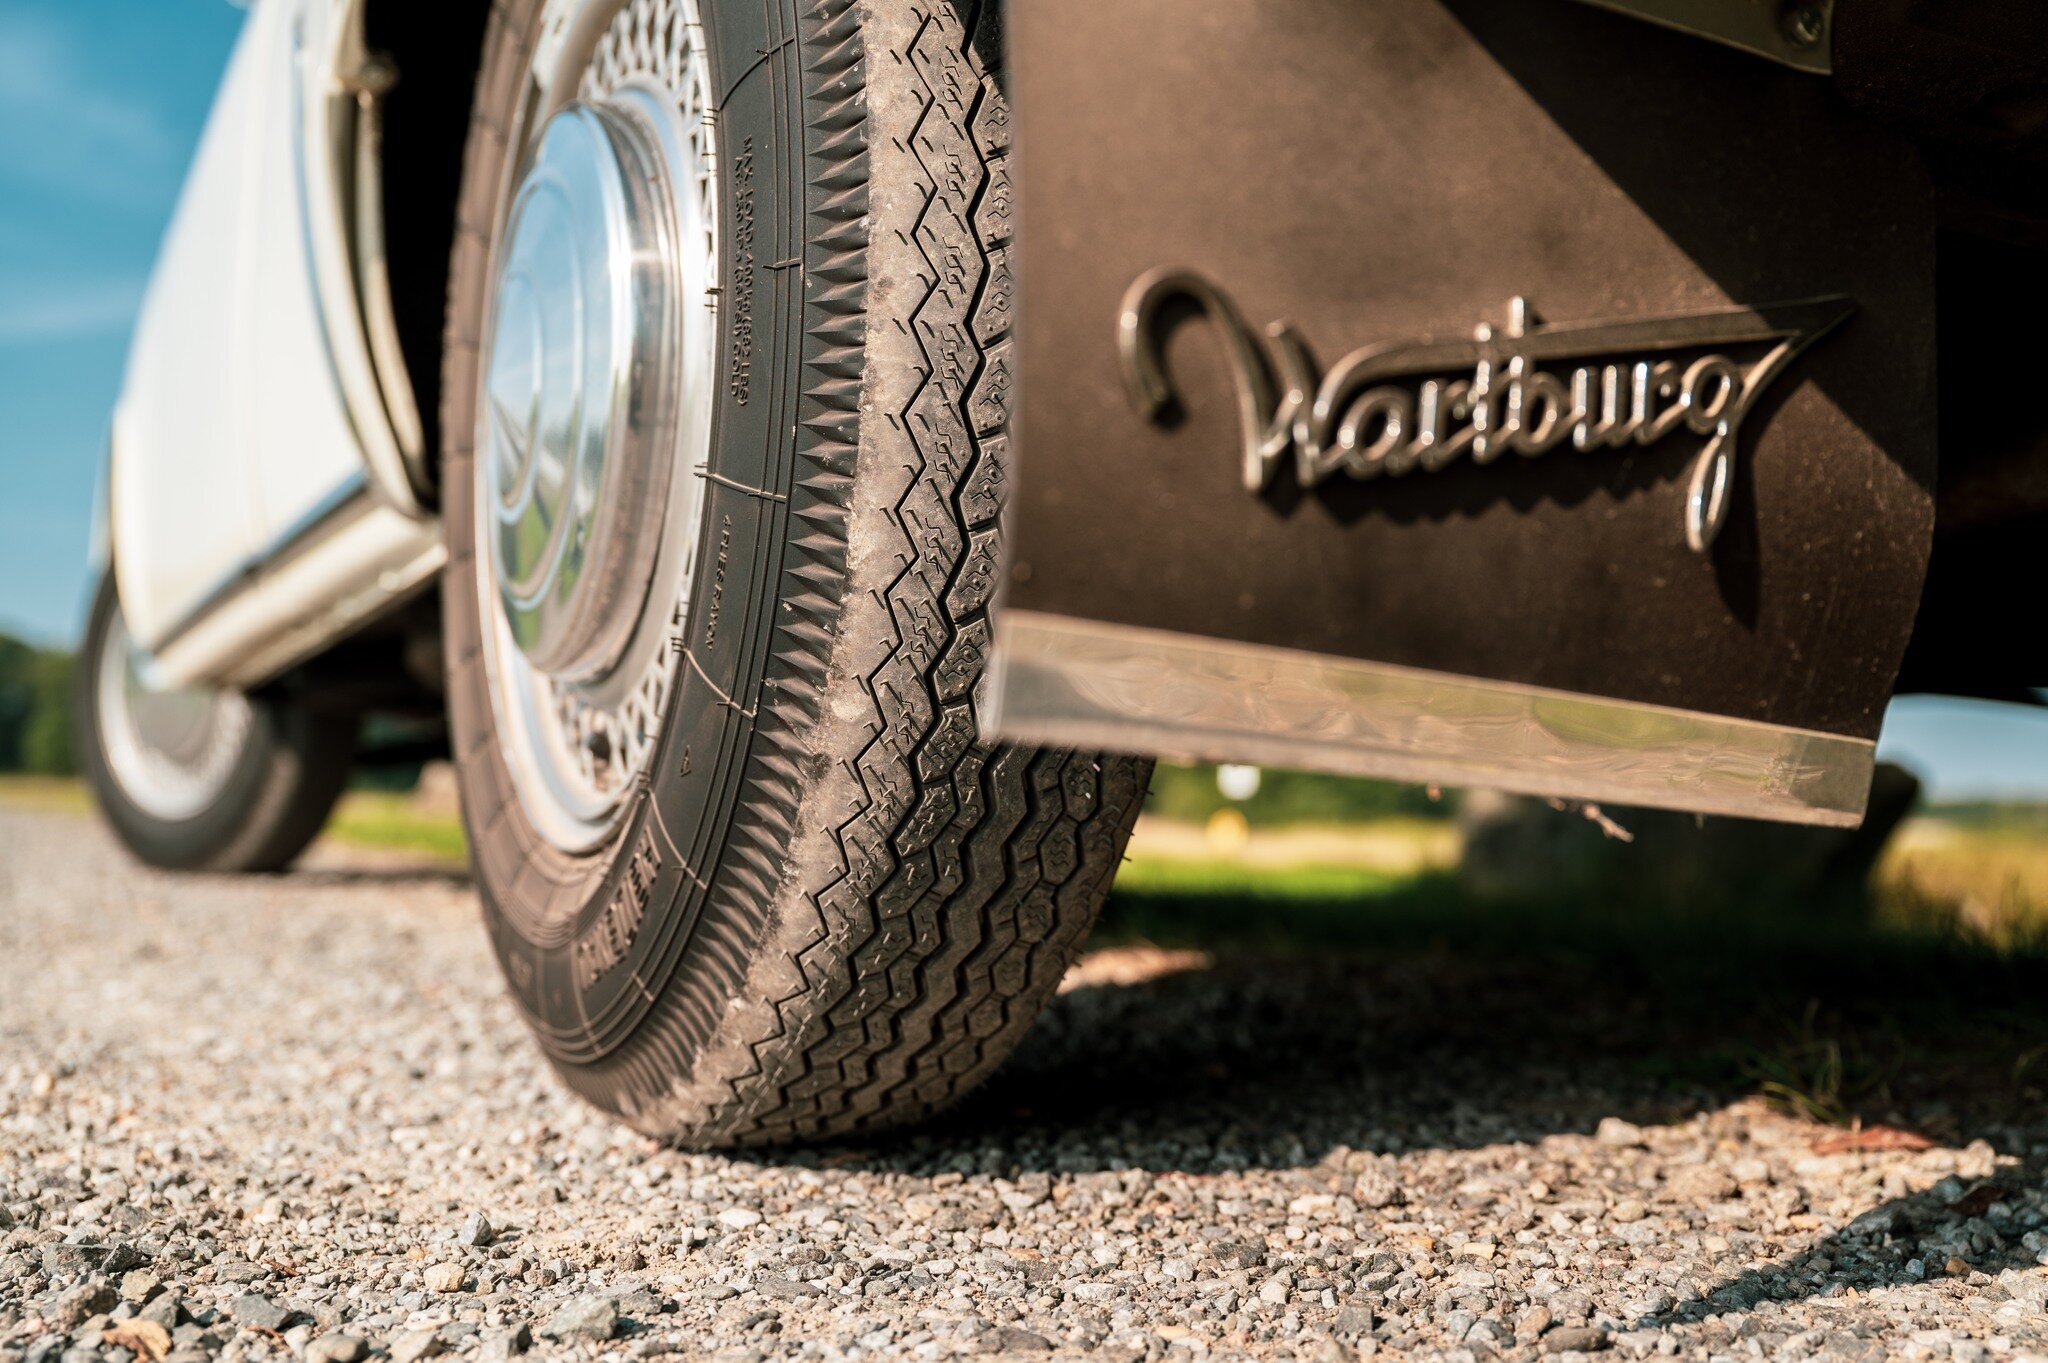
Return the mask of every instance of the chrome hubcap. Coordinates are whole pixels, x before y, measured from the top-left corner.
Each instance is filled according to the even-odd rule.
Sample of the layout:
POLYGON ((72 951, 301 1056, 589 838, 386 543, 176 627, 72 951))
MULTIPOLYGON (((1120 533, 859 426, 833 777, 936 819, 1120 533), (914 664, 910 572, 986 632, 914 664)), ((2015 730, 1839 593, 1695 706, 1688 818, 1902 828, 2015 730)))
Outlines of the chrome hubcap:
POLYGON ((254 719, 248 700, 238 693, 207 690, 159 690, 144 683, 142 658, 117 611, 107 627, 96 666, 95 709, 101 750, 109 771, 125 796, 145 814, 164 822, 182 822, 202 814, 222 794, 254 719))
POLYGON ((673 376, 663 359, 673 353, 678 299, 677 252, 661 160, 634 120, 601 106, 575 103, 555 114, 542 129, 535 160, 509 210, 485 393, 489 441, 482 469, 495 523, 490 548, 505 617, 520 651, 541 671, 564 680, 581 680, 616 661, 648 588, 668 485, 673 376))
POLYGON ((519 170, 503 206, 482 364, 476 471, 477 577, 494 711, 521 807, 545 838, 572 852, 601 842, 650 754, 678 666, 676 631, 688 604, 702 511, 701 469, 708 454, 716 333, 716 213, 706 67, 691 3, 631 0, 591 52, 572 101, 536 112, 516 151, 519 170))

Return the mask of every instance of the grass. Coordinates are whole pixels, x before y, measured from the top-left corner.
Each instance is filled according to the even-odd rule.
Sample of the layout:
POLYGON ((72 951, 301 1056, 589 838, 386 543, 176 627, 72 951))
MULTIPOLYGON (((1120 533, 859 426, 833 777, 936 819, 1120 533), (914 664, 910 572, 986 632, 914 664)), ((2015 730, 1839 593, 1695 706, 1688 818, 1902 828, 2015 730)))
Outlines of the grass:
MULTIPOLYGON (((407 795, 373 791, 351 791, 342 798, 329 822, 325 836, 347 844, 417 853, 438 861, 460 863, 466 860, 466 842, 459 818, 451 814, 421 811, 407 795)), ((77 778, 0 775, 0 808, 75 814, 91 813, 94 803, 84 784, 77 778)))
POLYGON ((463 864, 467 858, 466 838, 459 818, 452 813, 422 812, 406 794, 372 791, 353 791, 344 796, 328 826, 326 835, 344 843, 418 853, 438 861, 463 864))
POLYGON ((1798 1034, 1769 1049, 1759 1051, 1744 1064, 1745 1073, 1757 1084, 1759 1093, 1781 1109, 1827 1125, 1847 1125, 1852 1119, 1850 1100, 1855 1095, 1846 1091, 1844 1047, 1840 1037, 1826 1033, 1820 1026, 1818 1000, 1809 1002, 1798 1034))
POLYGON ((1414 873, 1353 866, 1306 864, 1288 867, 1257 867, 1224 860, 1208 861, 1153 858, 1135 854, 1118 873, 1116 887, 1134 894, 1157 896, 1189 895, 1220 896, 1251 905, 1267 900, 1370 899, 1410 887, 1418 878, 1414 873))
POLYGON ((1950 930, 2012 948, 2038 950, 2048 946, 2048 828, 2026 820, 1965 822, 1936 815, 1909 821, 1886 852, 1877 871, 1877 900, 1884 915, 1896 923, 1948 923, 1950 930))
POLYGON ((1618 1047, 1636 1068, 1686 1093, 1754 1094, 1803 1119, 1838 1127, 1906 1123, 1946 1137, 2042 1108, 2048 1071, 2048 826, 1959 826, 1922 820, 1910 824, 1859 904, 1823 908, 1786 899, 1680 908, 1626 892, 1566 898, 1534 885, 1509 897, 1477 897, 1459 882, 1453 856, 1417 856, 1410 865, 1253 864, 1262 834, 1253 834, 1244 854, 1161 856, 1142 831, 1091 942, 1142 943, 1170 950, 1199 950, 1246 970, 1325 969, 1384 992, 1415 986, 1447 1008, 1466 996, 1487 1024, 1559 1030, 1587 1056, 1618 1047))
POLYGON ((1466 1008, 1485 1021, 1468 1042, 1623 1055, 1634 1068, 1679 1094, 1758 1095, 1793 1115, 1828 1125, 1907 1124, 1949 1136, 1988 1120, 2011 1120, 2048 1102, 2048 957, 2029 940, 1988 939, 1958 916, 1926 902, 1905 916, 1876 896, 1863 917, 1800 913, 1794 905, 1736 905, 1686 913, 1631 900, 1481 899, 1467 893, 1450 870, 1402 876, 1311 868, 1251 874, 1230 865, 1164 868, 1139 860, 1118 880, 1091 944, 1141 943, 1169 950, 1199 949, 1230 968, 1253 972, 1301 969, 1401 998, 1412 991, 1452 1018, 1466 1008))
POLYGON ((83 813, 91 811, 92 803, 82 783, 74 778, 50 777, 11 774, 0 777, 0 808, 23 809, 52 812, 83 813))
MULTIPOLYGON (((1285 939, 1326 946, 1367 941, 1513 938, 1563 916, 1578 925, 1663 936, 1686 927, 1650 904, 1546 904, 1538 891, 1521 905, 1473 902, 1456 883, 1457 835, 1447 823, 1397 817, 1354 826, 1307 824, 1255 830, 1223 818, 1203 826, 1147 817, 1116 882, 1118 903, 1107 924, 1125 936, 1153 934, 1161 940, 1285 939)), ((1725 906, 1705 921, 1709 931, 1738 915, 1745 935, 1804 940, 1818 933, 1840 946, 1843 936, 1891 938, 1920 948, 1934 941, 2048 955, 2048 812, 2030 806, 1971 808, 1916 818, 1905 825, 1879 866, 1866 917, 1848 928, 1833 918, 1806 925, 1782 906, 1725 906)), ((328 836, 347 844, 414 852, 448 863, 466 860, 461 820, 451 812, 422 810, 407 794, 360 790, 346 794, 328 826, 328 836)), ((0 807, 84 814, 93 806, 77 779, 0 775, 0 807)))

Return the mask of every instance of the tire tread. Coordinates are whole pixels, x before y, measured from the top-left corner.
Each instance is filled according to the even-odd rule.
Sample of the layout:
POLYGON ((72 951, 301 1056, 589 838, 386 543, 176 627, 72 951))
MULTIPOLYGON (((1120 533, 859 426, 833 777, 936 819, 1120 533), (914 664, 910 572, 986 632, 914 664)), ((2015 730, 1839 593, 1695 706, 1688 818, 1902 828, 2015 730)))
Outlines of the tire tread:
MULTIPOLYGON (((972 693, 990 644, 1008 407, 1009 321, 1007 140, 988 130, 1007 127, 1001 87, 978 53, 993 20, 942 0, 927 5, 868 5, 869 14, 908 11, 908 33, 871 68, 914 74, 915 126, 908 139, 872 138, 877 177, 897 171, 913 210, 899 223, 885 203, 872 210, 877 237, 894 227, 916 251, 917 298, 894 311, 917 346, 915 391, 861 431, 864 466, 906 470, 900 492, 888 505, 884 538, 897 570, 874 594, 887 648, 854 679, 871 709, 865 742, 841 769, 853 803, 834 828, 836 863, 810 898, 831 930, 822 941, 781 944, 794 975, 818 984, 777 1001, 778 1026, 755 1046, 755 1082, 737 1086, 717 1139, 754 1144, 850 1135, 918 1120, 957 1101, 1012 1050, 1055 989, 1094 921, 1143 798, 1147 766, 1136 760, 977 743, 972 693)), ((889 360, 870 349, 870 368, 889 360)))

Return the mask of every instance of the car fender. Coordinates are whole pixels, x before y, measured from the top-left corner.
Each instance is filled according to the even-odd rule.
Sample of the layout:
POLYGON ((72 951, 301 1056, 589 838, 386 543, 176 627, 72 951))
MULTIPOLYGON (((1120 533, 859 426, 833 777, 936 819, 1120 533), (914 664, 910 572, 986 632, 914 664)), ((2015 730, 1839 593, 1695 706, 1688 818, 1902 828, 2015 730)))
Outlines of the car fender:
MULTIPOLYGON (((354 116, 370 95, 348 83, 363 74, 358 0, 258 0, 236 45, 145 295, 117 408, 108 497, 112 556, 130 629, 179 682, 248 679, 253 656, 275 667, 333 640, 333 630, 307 625, 342 598, 354 603, 332 621, 335 631, 366 615, 390 569, 388 553, 359 555, 329 563, 319 577, 335 586, 333 599, 249 606, 283 567, 336 521, 374 512, 396 521, 376 541, 388 551, 402 524, 416 527, 403 558, 416 563, 439 534, 413 483, 422 438, 401 363, 380 365, 347 215, 360 149, 354 116), (210 641, 202 651, 183 647, 197 633, 210 641), (274 647, 287 629, 297 642, 287 650, 274 647)), ((419 583, 388 581, 393 600, 419 583)))

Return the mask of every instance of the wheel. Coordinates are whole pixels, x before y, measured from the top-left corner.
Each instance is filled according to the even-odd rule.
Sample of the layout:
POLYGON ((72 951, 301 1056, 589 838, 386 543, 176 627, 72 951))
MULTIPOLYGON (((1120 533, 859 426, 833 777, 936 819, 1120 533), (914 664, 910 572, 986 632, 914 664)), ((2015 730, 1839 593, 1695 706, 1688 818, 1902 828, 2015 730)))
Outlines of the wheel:
POLYGON ((156 691, 144 686, 110 571, 98 586, 76 672, 73 714, 79 763, 106 819, 124 843, 143 861, 167 869, 266 873, 286 868, 321 829, 352 769, 357 726, 353 716, 324 713, 278 698, 219 691, 156 691))
POLYGON ((1010 1051, 1055 988, 1105 894, 1145 788, 1142 762, 978 743, 973 696, 987 650, 1004 474, 1010 299, 1004 106, 988 65, 994 10, 851 0, 560 0, 494 6, 466 162, 446 352, 443 494, 451 550, 444 597, 455 758, 486 922, 510 987, 549 1059, 577 1092, 646 1133, 698 1147, 830 1137, 915 1119, 956 1099, 1010 1051))

